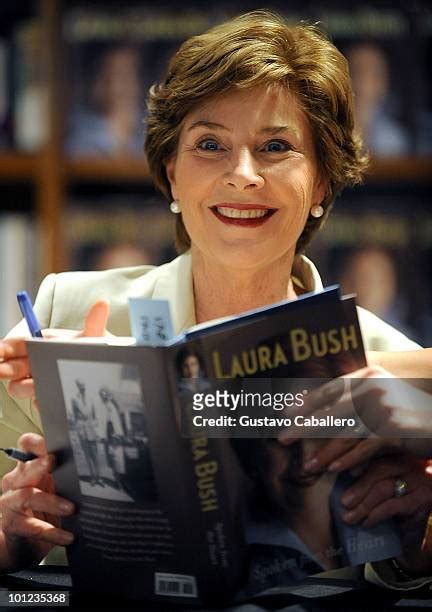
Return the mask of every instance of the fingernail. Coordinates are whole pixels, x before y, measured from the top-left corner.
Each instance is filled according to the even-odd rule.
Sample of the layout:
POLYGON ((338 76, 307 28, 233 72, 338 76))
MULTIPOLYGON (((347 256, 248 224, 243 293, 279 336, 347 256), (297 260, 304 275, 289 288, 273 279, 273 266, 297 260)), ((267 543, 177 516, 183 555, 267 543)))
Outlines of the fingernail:
POLYGON ((318 459, 316 458, 312 458, 304 463, 303 467, 304 471, 313 471, 317 468, 318 464, 318 459))
POLYGON ((335 472, 341 469, 342 466, 340 462, 336 461, 334 462, 333 462, 327 467, 327 471, 330 472, 335 472))
POLYGON ((58 541, 59 539, 59 544, 68 545, 72 543, 74 539, 74 537, 72 533, 68 532, 64 532, 64 533, 59 534, 58 541))
POLYGON ((355 494, 344 494, 341 498, 342 503, 346 506, 347 506, 351 505, 355 498, 355 494))
POLYGON ((69 514, 73 512, 74 511, 74 507, 73 504, 67 501, 62 501, 60 502, 59 503, 59 508, 62 513, 66 513, 69 514))
POLYGON ((355 522, 356 518, 355 512, 347 512, 342 515, 343 520, 346 522, 350 523, 355 522))

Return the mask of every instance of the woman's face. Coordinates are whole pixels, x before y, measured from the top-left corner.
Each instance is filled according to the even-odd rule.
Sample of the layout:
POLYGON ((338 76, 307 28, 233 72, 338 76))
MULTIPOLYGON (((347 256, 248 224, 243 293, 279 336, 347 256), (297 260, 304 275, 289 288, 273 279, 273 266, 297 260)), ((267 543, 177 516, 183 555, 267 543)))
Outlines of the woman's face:
POLYGON ((200 373, 200 364, 198 358, 193 355, 189 355, 183 362, 182 368, 183 372, 183 377, 188 378, 198 378, 200 373))
POLYGON ((325 194, 325 182, 318 169, 311 129, 293 94, 282 88, 257 87, 244 91, 236 90, 220 96, 198 107, 187 116, 182 127, 176 154, 167 164, 167 172, 174 198, 180 202, 185 226, 191 238, 193 252, 212 262, 216 261, 226 266, 240 268, 258 268, 293 255, 296 243, 303 229, 312 206, 321 203, 325 194))

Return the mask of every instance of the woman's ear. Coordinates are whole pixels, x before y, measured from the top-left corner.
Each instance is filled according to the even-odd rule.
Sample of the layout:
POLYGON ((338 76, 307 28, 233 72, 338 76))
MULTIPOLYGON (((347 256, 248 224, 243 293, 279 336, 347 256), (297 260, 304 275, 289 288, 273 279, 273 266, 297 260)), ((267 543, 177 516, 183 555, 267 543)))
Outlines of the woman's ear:
POLYGON ((313 195, 312 200, 313 205, 320 205, 324 200, 328 192, 328 188, 329 182, 327 177, 322 172, 318 172, 315 182, 313 195))
POLYGON ((173 155, 165 164, 166 173, 171 189, 171 193, 174 199, 177 199, 176 192, 175 165, 176 167, 176 159, 173 155))

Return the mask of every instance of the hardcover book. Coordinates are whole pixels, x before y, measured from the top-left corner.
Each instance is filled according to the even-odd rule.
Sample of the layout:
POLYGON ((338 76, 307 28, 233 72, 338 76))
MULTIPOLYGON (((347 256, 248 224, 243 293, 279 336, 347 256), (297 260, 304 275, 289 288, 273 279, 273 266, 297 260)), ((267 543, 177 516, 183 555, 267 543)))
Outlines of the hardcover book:
POLYGON ((138 599, 211 604, 258 595, 273 587, 291 587, 310 575, 332 568, 363 563, 400 554, 399 536, 389 522, 369 529, 343 523, 340 497, 353 480, 349 474, 308 476, 302 471, 303 460, 313 447, 324 442, 318 425, 316 438, 302 439, 285 448, 276 440, 277 432, 288 426, 297 406, 301 406, 311 381, 324 381, 366 365, 354 299, 341 299, 337 287, 211 324, 197 327, 171 340, 165 340, 163 317, 140 318, 145 334, 151 329, 160 337, 160 345, 135 345, 133 339, 84 339, 74 342, 29 340, 29 352, 49 452, 58 456, 54 476, 57 494, 74 501, 79 511, 63 523, 76 534, 75 543, 67 550, 75 589, 111 592, 138 599))

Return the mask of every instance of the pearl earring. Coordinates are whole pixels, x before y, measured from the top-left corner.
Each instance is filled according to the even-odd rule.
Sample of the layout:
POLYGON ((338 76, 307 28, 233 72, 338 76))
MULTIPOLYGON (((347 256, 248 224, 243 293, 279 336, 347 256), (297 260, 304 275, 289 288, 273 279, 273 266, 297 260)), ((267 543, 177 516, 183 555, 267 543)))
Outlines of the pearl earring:
POLYGON ((170 205, 170 209, 172 213, 177 214, 181 212, 181 207, 178 201, 174 200, 173 200, 170 205))
POLYGON ((324 211, 324 208, 320 205, 313 205, 310 211, 311 216, 315 218, 319 218, 323 215, 324 211))

